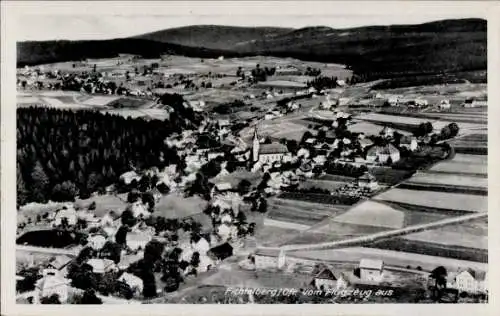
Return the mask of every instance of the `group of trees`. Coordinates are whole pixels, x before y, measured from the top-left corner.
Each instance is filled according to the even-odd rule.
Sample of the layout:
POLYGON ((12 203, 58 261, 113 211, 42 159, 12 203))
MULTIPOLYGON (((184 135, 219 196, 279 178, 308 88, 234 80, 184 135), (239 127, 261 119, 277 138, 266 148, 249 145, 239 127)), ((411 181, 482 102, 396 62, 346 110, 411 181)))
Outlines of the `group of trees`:
POLYGON ((434 129, 432 123, 430 122, 424 122, 426 123, 421 123, 414 132, 414 135, 418 137, 420 136, 424 136, 430 134, 433 130, 434 129))
POLYGON ((235 100, 233 101, 220 104, 214 107, 213 110, 214 111, 219 114, 228 114, 233 113, 234 109, 234 108, 238 109, 243 107, 247 105, 241 100, 235 100))
POLYGON ((317 91, 325 89, 336 88, 337 86, 337 77, 320 76, 315 78, 311 81, 308 81, 307 84, 308 87, 314 87, 317 91))
POLYGON ((266 81, 268 76, 270 76, 274 75, 276 71, 276 67, 269 68, 267 67, 261 68, 259 63, 256 66, 251 72, 253 79, 254 82, 257 82, 266 81))
POLYGON ((350 164, 345 164, 330 162, 328 161, 325 165, 325 171, 330 174, 343 175, 343 176, 354 177, 359 177, 369 170, 368 169, 364 164, 358 167, 350 164))
POLYGON ((181 131, 185 123, 155 120, 147 121, 140 118, 134 119, 91 111, 81 111, 75 112, 44 108, 24 108, 17 111, 17 202, 21 205, 31 201, 44 202, 50 199, 58 201, 71 200, 76 196, 84 197, 95 191, 102 190, 105 186, 115 183, 121 173, 128 171, 133 167, 141 168, 162 167, 179 161, 176 151, 163 143, 164 139, 172 133, 181 131))
POLYGON ((315 77, 320 75, 321 74, 321 70, 322 69, 318 68, 307 67, 305 72, 304 73, 305 76, 313 76, 315 77))

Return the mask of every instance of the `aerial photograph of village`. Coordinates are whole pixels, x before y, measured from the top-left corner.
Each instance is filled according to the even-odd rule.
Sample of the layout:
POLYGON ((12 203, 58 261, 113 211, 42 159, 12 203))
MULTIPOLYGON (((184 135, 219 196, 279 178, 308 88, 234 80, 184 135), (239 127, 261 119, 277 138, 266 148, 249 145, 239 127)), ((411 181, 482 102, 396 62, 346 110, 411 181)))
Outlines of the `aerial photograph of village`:
POLYGON ((266 27, 205 24, 161 28, 148 33, 108 39, 66 39, 18 40, 17 45, 17 169, 16 304, 348 304, 377 303, 488 303, 488 171, 487 21, 466 17, 408 24, 403 20, 395 24, 340 27, 307 24, 296 28, 270 23, 266 27))

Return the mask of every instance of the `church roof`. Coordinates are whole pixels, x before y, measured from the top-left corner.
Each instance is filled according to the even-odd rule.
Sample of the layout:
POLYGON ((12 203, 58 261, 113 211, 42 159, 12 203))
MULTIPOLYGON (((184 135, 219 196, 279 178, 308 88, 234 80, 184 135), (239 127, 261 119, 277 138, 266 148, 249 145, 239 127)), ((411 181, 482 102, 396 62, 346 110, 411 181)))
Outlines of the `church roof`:
POLYGON ((260 145, 259 154, 271 154, 284 153, 288 153, 288 148, 284 145, 280 143, 273 143, 269 144, 262 144, 260 145))

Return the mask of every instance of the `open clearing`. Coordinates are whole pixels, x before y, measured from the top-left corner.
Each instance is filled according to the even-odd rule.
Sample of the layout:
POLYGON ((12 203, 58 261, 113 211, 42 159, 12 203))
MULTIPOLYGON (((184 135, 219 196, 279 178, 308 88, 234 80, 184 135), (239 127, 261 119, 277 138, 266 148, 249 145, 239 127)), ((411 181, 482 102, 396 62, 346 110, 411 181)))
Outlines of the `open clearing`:
POLYGON ((156 204, 154 213, 153 214, 157 216, 161 216, 167 218, 181 218, 194 215, 202 212, 207 205, 206 201, 197 196, 190 197, 186 198, 180 195, 174 193, 161 197, 159 203, 156 204))
POLYGON ((383 203, 372 201, 365 201, 355 206, 344 213, 334 218, 335 222, 381 227, 395 229, 404 228, 405 215, 404 212, 395 209, 383 203))
POLYGON ((452 211, 457 210, 469 212, 487 212, 487 197, 483 196, 462 194, 437 192, 430 191, 412 190, 394 188, 373 198, 376 200, 386 201, 434 208, 439 209, 452 211))
POLYGON ((126 201, 126 197, 121 197, 114 195, 101 195, 93 197, 83 200, 77 200, 74 205, 77 207, 85 208, 89 206, 92 202, 96 202, 96 208, 93 213, 98 217, 102 217, 110 211, 114 211, 115 213, 120 214, 124 211, 127 205, 126 201))

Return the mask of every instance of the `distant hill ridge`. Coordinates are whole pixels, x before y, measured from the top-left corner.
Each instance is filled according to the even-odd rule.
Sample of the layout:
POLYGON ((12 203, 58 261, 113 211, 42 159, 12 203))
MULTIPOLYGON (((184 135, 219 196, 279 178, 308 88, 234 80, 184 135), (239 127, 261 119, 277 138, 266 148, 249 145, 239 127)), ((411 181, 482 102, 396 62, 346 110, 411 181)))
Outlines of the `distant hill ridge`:
POLYGON ((33 64, 89 58, 100 58, 113 57, 120 53, 131 53, 149 57, 156 57, 163 53, 205 58, 213 58, 223 55, 227 57, 263 55, 298 58, 303 60, 341 63, 349 65, 355 73, 371 79, 391 77, 408 74, 426 74, 487 69, 487 22, 481 19, 459 19, 438 21, 415 25, 370 26, 345 29, 336 29, 322 26, 297 29, 269 27, 242 27, 207 25, 197 25, 168 29, 121 39, 94 41, 62 41, 24 42, 18 43, 18 65, 33 64))

